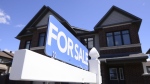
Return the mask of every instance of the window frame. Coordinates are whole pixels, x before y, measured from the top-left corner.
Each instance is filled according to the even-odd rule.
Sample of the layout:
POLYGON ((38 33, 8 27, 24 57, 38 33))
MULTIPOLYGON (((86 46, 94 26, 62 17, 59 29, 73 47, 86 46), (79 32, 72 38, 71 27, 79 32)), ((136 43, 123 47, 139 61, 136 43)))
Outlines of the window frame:
MULTIPOLYGON (((86 39, 88 41, 88 38, 93 38, 93 47, 95 47, 95 36, 91 35, 93 36, 88 36, 82 37, 84 36, 80 37, 80 42, 82 38, 82 40, 86 39)), ((81 42, 88 50, 92 49, 93 48, 88 48, 88 42, 87 43, 87 47, 81 42)))
POLYGON ((109 76, 110 80, 118 80, 118 75, 117 68, 109 68, 109 76), (111 77, 112 76, 110 75, 115 73, 110 73, 110 69, 115 69, 116 70, 116 74, 117 78, 116 79, 112 79, 111 77))
POLYGON ((123 35, 127 35, 125 34, 129 35, 130 44, 132 44, 131 39, 130 31, 127 29, 126 30, 122 30, 109 32, 106 32, 105 36, 106 36, 106 41, 107 47, 117 46, 128 45, 129 45, 129 44, 125 44, 123 39, 123 35), (120 32, 121 41, 121 45, 116 45, 115 40, 116 42, 115 37, 117 35, 113 34, 116 32, 120 32), (108 42, 107 37, 111 37, 106 35, 109 34, 107 33, 112 33, 112 35, 113 45, 111 46, 108 45, 108 42), (128 33, 124 34, 122 32, 124 31, 128 31, 128 33))
POLYGON ((31 40, 26 40, 25 43, 24 48, 26 49, 30 49, 31 46, 31 40), (27 47, 27 44, 29 44, 29 48, 25 48, 27 47), (26 43, 29 41, 30 43, 26 43))
POLYGON ((124 68, 119 68, 119 76, 120 80, 124 80, 124 69, 123 69, 124 68), (121 74, 122 74, 123 78, 121 78, 121 74), (121 69, 122 69, 122 71, 121 73, 121 69))
POLYGON ((37 45, 38 47, 45 46, 46 38, 46 32, 41 32, 43 33, 39 33, 38 40, 38 44, 37 45), (39 35, 43 34, 45 35, 41 37, 44 37, 44 40, 43 45, 38 45, 40 44, 40 40, 41 36, 39 35))
POLYGON ((146 66, 147 73, 150 73, 150 69, 149 71, 150 67, 150 66, 146 66))

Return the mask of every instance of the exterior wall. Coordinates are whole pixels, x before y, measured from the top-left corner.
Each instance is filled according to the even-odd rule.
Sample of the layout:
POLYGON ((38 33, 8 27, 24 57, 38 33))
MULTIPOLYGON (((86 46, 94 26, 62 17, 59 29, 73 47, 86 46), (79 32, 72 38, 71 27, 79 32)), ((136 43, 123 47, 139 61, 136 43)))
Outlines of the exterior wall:
POLYGON ((109 75, 108 72, 107 64, 102 62, 101 63, 101 67, 100 65, 101 70, 102 82, 102 84, 108 84, 109 75))
MULTIPOLYGON (((100 45, 100 47, 101 49, 106 48, 110 48, 108 47, 107 46, 107 42, 106 33, 108 32, 112 32, 124 30, 129 30, 129 32, 131 40, 131 44, 132 47, 126 47, 124 46, 126 45, 116 46, 117 47, 119 47, 115 49, 110 49, 100 50, 100 54, 113 54, 126 53, 133 52, 137 52, 141 53, 142 52, 141 47, 142 46, 137 46, 139 47, 135 46, 134 48, 132 45, 135 44, 139 44, 140 43, 138 33, 138 28, 136 24, 126 24, 128 25, 116 26, 117 27, 104 28, 99 30, 99 35, 100 41, 99 39, 100 45), (118 48, 120 47, 122 47, 122 48, 118 48)), ((111 46, 114 47, 116 47, 115 46, 111 46)), ((129 46, 130 46, 130 44, 128 45, 129 46)))
POLYGON ((141 52, 141 47, 131 47, 129 48, 123 48, 119 49, 121 48, 116 49, 112 49, 108 50, 110 49, 106 50, 102 50, 101 49, 100 54, 113 54, 126 53, 139 52, 141 52))
POLYGON ((128 63, 130 64, 125 64, 124 67, 124 72, 125 76, 126 84, 143 84, 144 83, 143 76, 142 77, 143 72, 142 63, 128 63))
POLYGON ((51 15, 51 12, 48 12, 42 19, 36 26, 47 25, 48 21, 49 15, 51 15))
POLYGON ((35 47, 39 46, 38 45, 39 34, 45 32, 46 32, 47 28, 41 28, 40 30, 40 28, 36 30, 33 32, 33 35, 24 37, 21 38, 19 49, 24 49, 25 48, 25 44, 27 40, 31 40, 31 43, 30 48, 35 47))
POLYGON ((142 76, 143 72, 142 63, 138 62, 137 63, 133 63, 119 64, 107 64, 103 62, 101 64, 101 71, 102 79, 103 83, 101 84, 109 84, 109 72, 108 67, 111 67, 109 66, 113 67, 114 65, 114 67, 119 66, 123 66, 124 68, 124 74, 125 80, 125 84, 149 84, 150 82, 150 76, 142 76))
MULTIPOLYGON (((32 36, 27 36, 22 38, 21 37, 19 49, 24 49, 25 48, 25 44, 27 40, 32 40, 32 36)), ((32 44, 31 43, 31 45, 32 45, 32 44)))
POLYGON ((46 32, 47 30, 47 28, 38 29, 37 27, 37 30, 33 32, 32 42, 31 43, 31 47, 37 47, 38 45, 39 34, 42 33, 46 32))
POLYGON ((123 15, 116 11, 114 11, 109 15, 111 16, 108 16, 106 20, 102 23, 102 26, 105 25, 113 24, 118 23, 125 22, 133 20, 132 19, 124 15, 123 15))

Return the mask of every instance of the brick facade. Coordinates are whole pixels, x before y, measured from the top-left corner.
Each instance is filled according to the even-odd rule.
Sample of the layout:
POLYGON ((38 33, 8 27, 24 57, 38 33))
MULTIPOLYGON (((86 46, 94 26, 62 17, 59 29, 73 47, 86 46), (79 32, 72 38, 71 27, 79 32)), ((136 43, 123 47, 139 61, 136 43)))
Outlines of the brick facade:
MULTIPOLYGON (((132 46, 132 47, 129 45, 136 44, 140 44, 139 35, 138 36, 139 27, 139 23, 134 23, 130 22, 130 24, 122 25, 113 27, 105 28, 100 28, 94 31, 94 33, 92 33, 92 36, 97 35, 99 36, 96 38, 100 38, 98 40, 96 39, 93 40, 98 41, 96 42, 92 42, 96 45, 98 45, 95 43, 99 43, 98 48, 100 47, 101 48, 97 50, 99 51, 101 56, 104 56, 105 59, 105 55, 111 55, 120 54, 120 57, 123 56, 123 53, 129 53, 127 54, 134 53, 142 53, 141 46, 132 46), (126 47, 111 49, 106 49, 100 50, 103 48, 110 48, 106 46, 108 45, 107 44, 106 33, 109 32, 121 31, 122 30, 129 30, 130 40, 131 40, 131 44, 127 45, 130 47, 126 47)), ((116 83, 119 84, 150 84, 150 76, 142 76, 143 72, 142 60, 141 62, 137 61, 132 62, 132 60, 130 60, 130 62, 123 61, 122 63, 118 62, 113 63, 101 62, 101 70, 102 80, 102 84, 110 84, 109 71, 109 67, 123 67, 124 75, 124 79, 125 77, 124 83, 116 83)), ((31 49, 35 48, 33 51, 41 54, 45 55, 44 50, 45 49, 36 49, 37 45, 38 45, 39 35, 39 34, 47 31, 47 28, 41 28, 41 30, 39 26, 39 30, 38 28, 33 29, 35 30, 30 32, 32 32, 32 35, 28 36, 21 37, 20 40, 20 44, 19 49, 24 49, 25 47, 25 43, 27 40, 31 40, 31 49)), ((84 34, 83 34, 78 37, 84 37, 84 34)), ((86 36, 89 36, 90 34, 88 35, 86 31, 86 36)), ((109 58, 114 58, 113 56, 109 58)), ((122 44, 121 46, 123 46, 122 44)), ((98 46, 94 46, 96 47, 98 46)))
POLYGON ((140 43, 138 33, 138 26, 135 24, 127 24, 129 25, 125 25, 113 27, 107 28, 103 28, 99 30, 99 35, 100 41, 99 39, 100 43, 100 47, 107 47, 106 33, 108 32, 112 32, 124 30, 129 30, 129 32, 131 40, 131 44, 135 44, 140 43))

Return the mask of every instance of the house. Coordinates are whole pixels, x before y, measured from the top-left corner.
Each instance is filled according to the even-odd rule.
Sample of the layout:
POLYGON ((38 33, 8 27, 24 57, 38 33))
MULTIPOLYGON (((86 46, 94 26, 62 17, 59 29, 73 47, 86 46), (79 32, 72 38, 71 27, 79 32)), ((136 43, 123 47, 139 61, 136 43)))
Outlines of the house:
POLYGON ((0 75, 2 75, 9 72, 10 71, 8 71, 12 61, 13 57, 13 53, 12 52, 0 51, 0 75))
MULTIPOLYGON (((150 82, 144 75, 141 75, 144 73, 143 68, 142 62, 146 62, 146 60, 148 57, 147 55, 142 53, 140 40, 139 38, 138 31, 139 31, 142 20, 142 19, 123 10, 113 5, 110 9, 97 24, 93 27, 94 31, 90 31, 70 25, 66 20, 48 6, 43 6, 38 12, 24 28, 16 37, 16 38, 20 40, 20 44, 19 49, 29 49, 35 52, 45 55, 44 50, 46 36, 48 20, 49 15, 52 15, 57 18, 60 23, 67 29, 76 37, 90 50, 93 46, 94 47, 99 51, 100 57, 99 59, 101 63, 102 84, 149 84, 150 82)), ((37 82, 29 82, 32 84, 37 84, 37 82)), ((56 84, 60 84, 58 81, 56 84)), ((44 82, 39 83, 43 84, 44 82)), ((149 75, 148 78, 150 78, 149 75)))
POLYGON ((13 53, 12 52, 0 51, 0 84, 5 84, 7 80, 6 76, 9 74, 10 69, 13 57, 13 53))

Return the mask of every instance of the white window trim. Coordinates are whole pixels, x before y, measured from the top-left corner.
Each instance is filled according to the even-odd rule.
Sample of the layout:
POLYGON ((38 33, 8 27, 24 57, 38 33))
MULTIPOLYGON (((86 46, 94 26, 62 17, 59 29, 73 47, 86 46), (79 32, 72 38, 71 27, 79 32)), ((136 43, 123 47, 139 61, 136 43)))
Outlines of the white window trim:
POLYGON ((150 75, 150 73, 147 72, 147 70, 146 66, 150 66, 150 59, 147 59, 147 62, 142 62, 143 66, 143 71, 145 72, 141 75, 150 75))
POLYGON ((123 71, 123 68, 119 68, 119 75, 120 75, 120 80, 124 80, 124 73, 123 73, 124 71, 123 71), (121 79, 121 73, 123 74, 123 79, 121 79), (120 72, 120 69, 122 69, 123 72, 120 72))

